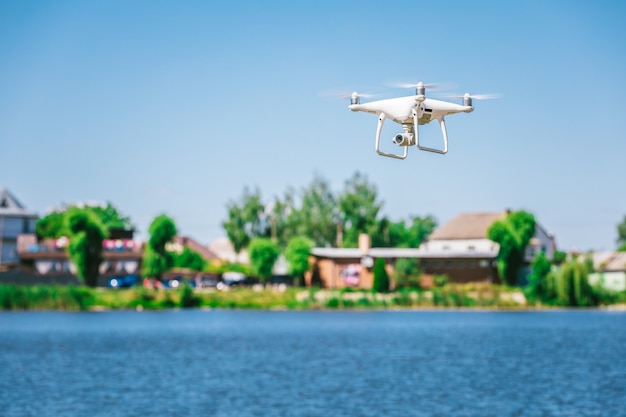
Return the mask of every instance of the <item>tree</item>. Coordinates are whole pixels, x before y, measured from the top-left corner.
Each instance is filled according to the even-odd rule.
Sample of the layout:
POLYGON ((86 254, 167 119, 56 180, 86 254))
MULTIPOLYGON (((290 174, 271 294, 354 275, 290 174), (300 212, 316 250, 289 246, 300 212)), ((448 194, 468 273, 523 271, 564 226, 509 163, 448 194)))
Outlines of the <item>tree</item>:
POLYGON ((618 232, 618 251, 626 251, 626 216, 624 216, 624 220, 617 226, 618 232))
POLYGON ((304 275, 310 268, 310 264, 309 259, 313 243, 310 239, 303 237, 295 237, 290 240, 285 251, 285 258, 289 265, 289 274, 296 278, 301 285, 304 281, 304 275))
POLYGON ((421 217, 417 216, 413 216, 407 221, 393 222, 384 217, 374 225, 372 236, 372 246, 379 247, 393 247, 416 248, 431 234, 436 226, 436 222, 432 216, 421 217))
POLYGON ((390 283, 388 274, 386 270, 386 261, 382 258, 377 258, 374 265, 373 272, 374 277, 372 291, 379 293, 382 292, 388 292, 390 283))
POLYGON ((588 276, 589 272, 587 264, 576 259, 573 260, 563 265, 557 277, 557 300, 560 305, 567 306, 592 306, 597 304, 597 299, 588 281, 588 276))
POLYGON ((163 214, 156 217, 152 222, 148 231, 150 235, 144 254, 144 258, 142 264, 142 275, 153 277, 160 281, 164 272, 171 268, 173 264, 173 257, 166 249, 166 244, 172 241, 177 232, 176 226, 174 220, 163 214))
POLYGON ((342 229, 342 224, 341 217, 337 209, 337 202, 328 182, 323 178, 319 176, 315 176, 311 184, 303 189, 302 193, 300 209, 294 211, 292 221, 296 225, 296 235, 309 237, 315 245, 325 247, 337 245, 338 229, 342 229))
POLYGON ((174 266, 180 268, 184 268, 189 269, 193 271, 203 271, 207 266, 207 260, 201 255, 197 252, 185 246, 181 253, 174 257, 174 266))
POLYGON ((63 236, 68 236, 70 232, 67 228, 67 217, 70 212, 77 210, 87 212, 99 221, 107 231, 114 228, 127 229, 135 229, 129 218, 122 215, 110 202, 105 205, 91 205, 79 204, 69 205, 61 209, 53 211, 38 220, 36 224, 36 232, 38 239, 49 238, 57 239, 63 236))
POLYGON ((362 233, 370 234, 374 231, 378 221, 378 214, 383 204, 378 199, 378 195, 376 186, 369 183, 366 176, 357 171, 350 179, 346 181, 344 189, 338 200, 339 207, 342 214, 345 226, 343 247, 356 247, 358 244, 358 236, 362 233))
POLYGON ((99 267, 103 260, 102 251, 103 241, 106 236, 106 232, 105 228, 94 214, 88 211, 73 208, 67 212, 65 229, 68 231, 70 242, 68 248, 68 253, 71 260, 76 268, 78 277, 89 287, 96 287, 99 273, 99 267))
POLYGON ((549 292, 549 284, 547 283, 548 277, 552 269, 552 264, 545 254, 546 253, 538 253, 535 257, 531 265, 533 270, 529 276, 529 284, 528 288, 531 295, 540 299, 547 299, 549 292))
POLYGON ((523 266, 525 250, 530 240, 534 234, 535 224, 534 216, 524 211, 519 211, 510 213, 503 219, 495 221, 489 228, 487 232, 489 239, 499 244, 500 248, 497 258, 498 273, 507 285, 516 285, 519 269, 523 266))
POLYGON ((255 238, 250 242, 249 249, 249 255, 253 273, 261 279, 263 283, 266 283, 272 275, 274 265, 280 253, 278 245, 270 239, 266 238, 255 238))
POLYGON ((242 249, 247 247, 252 239, 259 237, 268 237, 270 233, 269 225, 263 221, 265 209, 265 207, 261 200, 261 195, 258 189, 252 192, 246 187, 239 201, 240 202, 231 202, 227 205, 228 217, 222 224, 231 242, 236 253, 240 253, 242 249))
POLYGON ((421 271, 419 267, 419 260, 411 258, 398 258, 395 264, 395 279, 397 288, 420 288, 420 279, 421 271))

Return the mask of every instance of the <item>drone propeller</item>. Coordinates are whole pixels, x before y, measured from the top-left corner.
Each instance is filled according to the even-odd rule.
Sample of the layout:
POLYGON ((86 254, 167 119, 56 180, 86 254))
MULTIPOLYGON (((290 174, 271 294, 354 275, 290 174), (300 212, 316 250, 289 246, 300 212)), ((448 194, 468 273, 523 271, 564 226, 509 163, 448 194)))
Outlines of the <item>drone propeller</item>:
POLYGON ((463 99, 463 105, 468 106, 472 106, 472 100, 474 99, 478 100, 495 99, 500 98, 504 95, 495 93, 487 94, 472 94, 466 93, 462 95, 457 94, 445 96, 449 98, 463 99))
POLYGON ((426 89, 435 91, 448 90, 455 86, 451 83, 429 83, 419 82, 415 83, 393 82, 388 82, 384 84, 389 87, 396 88, 408 88, 415 89, 417 95, 424 95, 426 90, 426 89))
POLYGON ((452 98, 462 99, 467 98, 480 100, 491 99, 495 99, 503 97, 503 96, 504 95, 495 93, 487 94, 472 94, 466 93, 462 95, 458 94, 452 95, 448 95, 445 97, 452 98))
POLYGON ((349 92, 345 91, 325 91, 319 94, 323 96, 338 98, 343 99, 350 99, 352 104, 360 104, 360 98, 369 98, 376 97, 378 94, 368 92, 366 93, 360 93, 355 91, 353 92, 349 92))

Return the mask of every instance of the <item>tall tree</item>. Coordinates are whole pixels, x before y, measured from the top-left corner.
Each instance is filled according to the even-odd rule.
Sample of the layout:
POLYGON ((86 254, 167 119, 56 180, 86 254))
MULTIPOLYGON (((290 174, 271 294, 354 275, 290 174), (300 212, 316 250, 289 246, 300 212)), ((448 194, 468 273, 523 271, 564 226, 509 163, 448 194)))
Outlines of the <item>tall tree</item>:
POLYGON ((346 181, 344 189, 338 200, 340 210, 343 215, 345 223, 345 228, 343 247, 356 247, 358 243, 358 238, 359 234, 364 233, 370 234, 374 231, 378 221, 378 214, 383 204, 378 198, 378 192, 376 186, 370 183, 365 175, 357 171, 350 179, 346 181))
POLYGON ((523 266, 526 247, 534 233, 535 225, 534 216, 523 211, 509 213, 504 219, 495 221, 488 229, 488 235, 489 239, 499 244, 500 248, 497 258, 498 271, 501 278, 509 285, 516 285, 517 283, 519 269, 523 266))
POLYGON ((618 236, 618 241, 617 239, 618 246, 618 250, 621 251, 626 251, 626 216, 624 216, 624 220, 617 226, 618 236))
POLYGON ((309 259, 313 243, 310 239, 303 237, 293 237, 288 244, 285 253, 285 258, 289 265, 289 274, 298 280, 300 286, 304 281, 304 275, 310 268, 310 263, 309 259))
POLYGON ((342 226, 338 223, 341 221, 337 208, 337 202, 329 183, 323 178, 316 175, 310 185, 306 187, 302 190, 302 195, 300 209, 293 213, 293 222, 298 225, 296 234, 302 236, 307 236, 313 241, 315 245, 324 247, 335 246, 337 241, 337 230, 342 226))
POLYGON ((114 205, 109 202, 105 205, 92 205, 78 204, 70 205, 61 209, 53 211, 38 220, 36 224, 36 234, 39 239, 48 238, 52 238, 56 239, 69 234, 66 218, 70 212, 77 210, 87 212, 99 221, 104 226, 105 230, 109 230, 113 228, 135 229, 129 217, 123 216, 114 205))
POLYGON ((280 250, 277 243, 268 238, 255 238, 250 242, 249 249, 249 255, 252 269, 254 274, 255 274, 261 279, 263 283, 266 283, 272 275, 274 265, 280 253, 280 250))
POLYGON ((146 276, 153 277, 160 281, 164 272, 171 268, 173 264, 173 257, 166 249, 166 245, 172 241, 177 232, 176 226, 173 220, 165 214, 156 217, 152 222, 148 231, 150 235, 144 254, 144 258, 142 264, 142 275, 146 276))
POLYGON ((106 236, 106 230, 98 218, 92 213, 88 211, 73 208, 67 212, 65 217, 66 221, 65 229, 68 231, 70 242, 68 249, 69 256, 76 268, 78 277, 89 287, 96 287, 99 273, 99 267, 103 260, 102 251, 103 241, 106 236))
POLYGON ((270 234, 270 227, 267 221, 265 221, 265 206, 262 202, 260 191, 257 189, 251 191, 246 187, 243 194, 238 202, 231 202, 227 204, 228 219, 222 224, 231 242, 236 253, 247 247, 252 239, 258 237, 268 237, 270 234))
POLYGON ((372 290, 375 292, 388 292, 390 283, 388 274, 386 270, 386 264, 384 258, 377 258, 374 264, 373 273, 373 286, 372 290))

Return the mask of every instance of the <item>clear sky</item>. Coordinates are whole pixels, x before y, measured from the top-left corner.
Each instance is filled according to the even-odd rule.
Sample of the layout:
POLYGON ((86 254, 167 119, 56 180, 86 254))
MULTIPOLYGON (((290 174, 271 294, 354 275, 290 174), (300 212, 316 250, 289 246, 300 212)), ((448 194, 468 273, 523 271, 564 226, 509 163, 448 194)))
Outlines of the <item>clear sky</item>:
MULTIPOLYGON (((0 185, 10 189, 26 207, 43 215, 51 207, 78 201, 109 201, 138 226, 141 238, 153 217, 163 212, 174 218, 181 232, 206 244, 222 235, 227 203, 240 197, 245 187, 259 187, 265 200, 308 185, 316 174, 326 178, 338 192, 353 173, 360 170, 378 187, 384 213, 394 220, 430 214, 442 224, 461 212, 526 209, 555 235, 560 250, 614 250, 618 225, 626 214, 626 24, 626 2, 606 1, 338 1, 38 1, 0 1, 0 185), (447 117, 450 149, 445 157, 411 149, 405 161, 379 157, 374 151, 376 116, 348 111, 348 102, 319 94, 326 91, 376 91, 384 98, 412 92, 385 87, 386 81, 454 82, 456 93, 502 93, 503 99, 475 102, 475 112, 447 117)), ((436 124, 423 130, 433 145, 440 139, 436 124)), ((384 133, 385 146, 391 151, 390 139, 396 131, 388 121, 384 133)))

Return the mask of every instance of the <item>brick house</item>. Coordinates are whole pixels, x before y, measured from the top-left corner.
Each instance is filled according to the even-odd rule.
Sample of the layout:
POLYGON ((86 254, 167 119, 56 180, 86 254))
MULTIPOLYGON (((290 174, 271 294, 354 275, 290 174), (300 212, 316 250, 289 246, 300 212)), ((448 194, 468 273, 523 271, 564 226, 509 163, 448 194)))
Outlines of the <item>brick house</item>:
MULTIPOLYGON (((359 248, 314 248, 311 253, 311 263, 314 269, 306 278, 307 285, 318 285, 328 288, 342 288, 348 286, 363 288, 371 288, 373 281, 372 267, 376 258, 386 259, 388 273, 393 276, 395 261, 400 258, 413 258, 419 260, 426 284, 430 283, 434 275, 446 275, 450 282, 462 283, 471 282, 500 282, 496 265, 499 245, 487 238, 487 230, 493 222, 506 216, 507 211, 494 213, 469 213, 461 214, 435 230, 424 243, 417 248, 369 248, 369 237, 361 236, 359 240, 359 248)), ((531 240, 525 253, 525 261, 529 264, 537 252, 544 252, 551 259, 555 250, 555 241, 553 236, 537 223, 535 227, 535 235, 531 240)))

